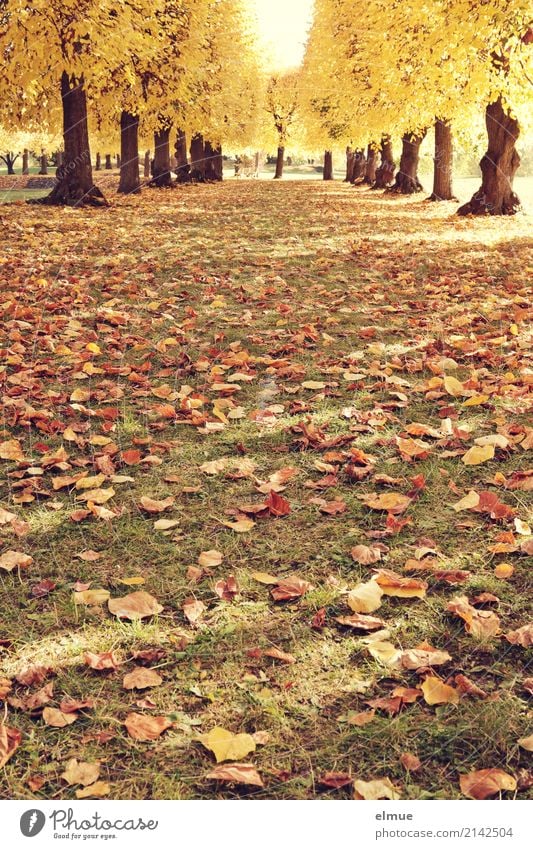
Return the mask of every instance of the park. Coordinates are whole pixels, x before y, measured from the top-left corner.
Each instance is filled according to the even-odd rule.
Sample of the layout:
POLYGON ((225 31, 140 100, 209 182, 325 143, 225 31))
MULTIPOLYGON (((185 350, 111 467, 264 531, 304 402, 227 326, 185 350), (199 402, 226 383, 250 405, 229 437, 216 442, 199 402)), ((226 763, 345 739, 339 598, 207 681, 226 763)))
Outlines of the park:
POLYGON ((297 0, 280 36, 282 5, 252 0, 33 0, 0 3, 0 381, 0 798, 33 800, 126 799, 344 799, 371 800, 532 799, 531 569, 533 565, 531 287, 533 263, 533 33, 530 4, 524 0, 414 2, 297 0))

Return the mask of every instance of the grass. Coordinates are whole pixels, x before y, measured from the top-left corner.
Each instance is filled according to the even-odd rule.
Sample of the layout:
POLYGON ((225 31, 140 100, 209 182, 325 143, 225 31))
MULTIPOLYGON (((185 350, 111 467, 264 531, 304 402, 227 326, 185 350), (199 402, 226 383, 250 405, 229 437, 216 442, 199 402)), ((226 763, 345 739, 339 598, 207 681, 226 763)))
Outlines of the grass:
MULTIPOLYGON (((23 731, 21 746, 1 772, 2 798, 74 798, 75 789, 60 779, 69 758, 99 762, 112 798, 282 798, 349 797, 350 790, 328 791, 320 780, 330 770, 366 779, 389 776, 405 798, 460 798, 459 773, 496 766, 523 776, 527 753, 516 742, 531 731, 524 680, 532 651, 497 639, 478 643, 445 608, 455 595, 494 592, 504 632, 528 622, 531 558, 514 553, 494 556, 488 549, 504 527, 474 512, 454 513, 450 506, 471 488, 491 488, 527 522, 529 492, 493 486, 494 474, 528 468, 528 454, 518 447, 474 468, 440 445, 424 461, 403 462, 393 440, 412 421, 440 427, 445 414, 475 437, 527 424, 527 267, 531 260, 530 218, 467 220, 453 218, 454 204, 428 205, 415 198, 394 200, 338 183, 232 181, 219 186, 191 186, 116 200, 103 212, 4 206, 3 319, 5 398, 2 439, 19 438, 32 465, 1 462, 7 485, 2 505, 29 523, 29 532, 18 540, 8 524, 0 529, 3 547, 28 552, 35 563, 19 574, 0 571, 2 675, 14 676, 30 663, 54 668, 54 707, 64 696, 94 699, 95 706, 67 728, 46 727, 41 717, 6 705, 8 724, 23 731), (343 470, 351 446, 332 448, 338 455, 297 443, 296 425, 307 419, 330 436, 351 434, 353 446, 375 457, 375 473, 400 479, 392 488, 406 493, 414 474, 424 473, 427 487, 406 514, 413 523, 384 541, 389 550, 381 565, 399 572, 421 543, 440 550, 443 568, 470 571, 468 582, 453 587, 430 576, 425 600, 386 597, 379 612, 396 647, 411 648, 426 640, 453 656, 441 675, 465 674, 489 694, 483 701, 463 696, 458 705, 430 706, 420 699, 392 717, 379 710, 371 723, 359 728, 347 720, 398 685, 417 686, 417 673, 387 668, 369 654, 362 635, 339 627, 334 617, 348 614, 344 592, 372 575, 371 567, 354 563, 349 550, 384 528, 384 514, 368 509, 357 495, 387 488, 371 479, 351 483, 343 470), (53 491, 52 478, 93 467, 103 434, 122 451, 137 447, 154 462, 116 466, 115 497, 105 505, 123 509, 112 521, 68 519, 78 502, 69 487, 53 491), (292 506, 288 518, 259 518, 251 533, 238 534, 223 525, 241 504, 261 501, 252 477, 202 473, 200 464, 223 457, 252 460, 259 481, 289 465, 299 469, 283 493, 292 506), (267 731, 270 739, 250 756, 266 783, 262 791, 207 780, 214 761, 196 738, 217 724, 236 732, 267 731), (121 596, 134 589, 120 582, 138 576, 164 607, 160 616, 141 623, 118 622, 102 607, 74 606, 71 585, 79 580, 121 596), (466 381, 474 368, 492 395, 486 405, 465 409, 459 400, 421 390, 443 357, 454 360, 453 374, 466 381), (219 431, 165 419, 159 409, 170 391, 190 399, 192 392, 210 424, 223 424, 213 403, 221 397, 243 409, 219 431), (157 742, 141 743, 129 738, 122 720, 147 695, 174 724, 157 742), (165 650, 155 665, 164 680, 163 686, 135 694, 122 689, 123 673, 133 668, 132 652, 152 646, 165 650), (253 571, 306 578, 314 587, 301 600, 276 605, 253 571), (138 506, 142 495, 176 500, 167 515, 179 524, 163 534, 138 506), (124 665, 116 672, 94 672, 82 664, 84 651, 116 651, 124 665), (215 548, 225 559, 195 584, 188 572, 201 551, 215 548), (32 473, 45 455, 64 444, 70 468, 32 473), (208 608, 199 627, 188 624, 181 606, 192 595, 208 608), (310 498, 343 499, 348 509, 337 517, 324 516, 310 498), (274 647, 295 655, 294 665, 248 654, 250 649, 274 647), (234 602, 220 600, 214 586, 234 574, 241 592, 234 602), (212 387, 250 369, 253 379, 229 396, 212 387), (309 488, 324 476, 324 461, 338 467, 336 483, 325 490, 309 488), (406 750, 420 756, 422 769, 408 774, 398 759, 406 750), (16 502, 29 479, 42 481, 34 501, 16 502), (32 588, 47 577, 58 584, 45 598, 32 597, 32 588), (508 581, 496 578, 493 567, 504 560, 516 569, 508 581), (275 405, 272 425, 256 421, 256 412, 275 405), (73 408, 69 395, 82 387, 91 397, 73 408), (105 309, 122 314, 124 324, 106 324, 105 309), (78 443, 61 437, 66 425, 77 426, 78 443), (314 615, 325 608, 325 628, 311 628, 314 615), (301 388, 307 379, 329 383, 325 390, 301 388), (117 406, 116 420, 89 414, 117 406), (88 548, 102 554, 94 563, 78 558, 88 548), (287 361, 282 374, 269 366, 270 359, 287 361), (84 378, 84 362, 103 369, 84 378), (252 360, 229 360, 243 350, 252 360), (346 371, 364 376, 344 381, 346 371), (102 353, 87 352, 92 341, 102 353)), ((172 406, 186 410, 187 402, 173 396, 172 406)))

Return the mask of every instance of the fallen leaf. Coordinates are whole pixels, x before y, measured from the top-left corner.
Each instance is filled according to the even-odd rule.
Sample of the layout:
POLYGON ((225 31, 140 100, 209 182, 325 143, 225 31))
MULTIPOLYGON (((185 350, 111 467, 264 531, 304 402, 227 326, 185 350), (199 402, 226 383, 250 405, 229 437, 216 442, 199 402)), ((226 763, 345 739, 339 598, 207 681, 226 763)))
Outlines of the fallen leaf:
POLYGON ((485 446, 474 445, 463 455, 462 462, 466 465, 478 465, 494 458, 495 451, 494 446, 490 444, 485 446))
POLYGON ((8 440, 0 443, 0 459, 19 462, 24 460, 24 456, 21 444, 18 440, 8 440))
POLYGON ((393 800, 400 799, 401 795, 397 788, 392 783, 389 778, 380 778, 368 781, 358 780, 354 780, 354 799, 363 800, 371 800, 388 799, 393 800))
POLYGON ((124 723, 129 735, 134 739, 140 741, 150 741, 158 739, 164 731, 172 726, 172 722, 165 716, 156 716, 134 713, 130 713, 125 718, 124 723))
POLYGON ((102 781, 98 781, 88 786, 76 791, 76 796, 78 799, 93 798, 100 798, 109 795, 111 788, 109 783, 102 781))
POLYGON ((117 669, 120 663, 113 651, 98 653, 86 652, 84 656, 84 663, 92 669, 100 671, 112 669, 112 670, 117 669))
POLYGON ((529 752, 533 752, 533 734, 529 735, 530 736, 519 738, 517 742, 519 746, 529 752))
POLYGON ((78 717, 78 713, 65 713, 58 709, 47 707, 43 709, 42 717, 45 723, 50 726, 60 728, 65 727, 75 722, 78 717))
POLYGON ((85 786, 92 784, 98 779, 100 772, 100 764, 96 762, 79 762, 76 758, 72 758, 67 763, 65 771, 61 774, 61 778, 69 785, 81 784, 85 786))
POLYGON ((299 598, 306 594, 313 587, 310 583, 297 577, 289 578, 278 580, 276 585, 271 591, 272 598, 276 601, 280 601, 291 600, 299 598))
POLYGON ((231 763, 218 766, 212 769, 206 776, 207 778, 219 781, 223 781, 240 784, 255 786, 262 788, 264 785, 262 780, 255 767, 251 764, 236 764, 231 763))
POLYGON ((496 795, 503 790, 512 791, 516 790, 517 784, 516 779, 509 774, 498 768, 484 769, 460 775, 459 780, 460 788, 462 793, 469 798, 480 800, 496 795))
POLYGON ((166 499, 160 500, 153 499, 147 496, 142 496, 139 502, 142 509, 151 514, 163 512, 168 509, 174 504, 175 498, 172 496, 167 497, 166 499))
POLYGON ((379 548, 370 547, 365 545, 357 545, 352 548, 350 552, 353 560, 363 565, 368 565, 380 560, 382 552, 379 548))
POLYGON ((196 624, 203 615, 207 609, 205 605, 202 601, 194 599, 190 599, 185 601, 182 607, 183 613, 191 624, 196 624))
POLYGON ((16 568, 27 568, 34 562, 32 557, 21 552, 10 550, 6 550, 0 557, 0 569, 10 572, 16 568))
POLYGON ((222 553, 213 549, 211 550, 201 552, 198 558, 198 562, 201 567, 206 568, 212 568, 221 564, 223 560, 223 556, 222 553))
POLYGON ((512 644, 521 646, 525 648, 530 648, 533 644, 533 624, 528 624, 509 632, 504 635, 507 641, 512 644))
POLYGON ((433 676, 428 676, 421 685, 421 687, 426 703, 431 705, 451 703, 452 704, 458 704, 460 695, 457 690, 441 681, 440 679, 433 676))
POLYGON ((235 734, 221 727, 217 726, 206 734, 199 736, 199 740, 205 748, 209 749, 215 756, 217 763, 225 761, 233 761, 240 760, 255 750, 256 746, 255 740, 250 734, 244 733, 235 734))
POLYGON ((421 765, 422 765, 420 760, 417 756, 409 752, 405 752, 400 755, 400 761, 402 765, 407 771, 414 772, 420 769, 421 765))
POLYGON ((384 627, 385 623, 381 618, 355 613, 354 614, 346 616, 335 617, 335 621, 342 625, 365 631, 370 631, 377 630, 384 627))
POLYGON ((163 680, 159 674, 153 669, 145 667, 136 667, 135 669, 125 675, 123 679, 123 687, 128 690, 135 689, 142 689, 159 686, 163 683, 163 680))
POLYGON ((13 755, 21 743, 22 738, 22 734, 18 729, 10 727, 4 724, 0 724, 0 768, 2 768, 13 755))
POLYGON ((90 589, 83 591, 73 593, 74 604, 95 605, 100 605, 106 602, 110 597, 110 592, 104 589, 90 589))
POLYGON ((351 610, 357 613, 371 613, 378 609, 381 605, 384 592, 380 585, 374 579, 368 582, 360 584, 348 593, 347 602, 351 610))
POLYGON ((131 620, 136 620, 159 614, 164 609, 152 595, 144 591, 138 591, 119 598, 109 599, 108 604, 109 611, 119 618, 123 618, 131 620))
POLYGON ((404 577, 390 570, 381 569, 377 573, 376 581, 384 594, 404 598, 425 598, 427 587, 427 582, 414 578, 404 577))
POLYGON ((447 606, 447 610, 462 618, 465 623, 465 627, 466 631, 478 639, 488 639, 497 635, 500 631, 500 622, 499 618, 495 612, 490 610, 478 610, 470 604, 466 596, 460 596, 452 599, 447 606))

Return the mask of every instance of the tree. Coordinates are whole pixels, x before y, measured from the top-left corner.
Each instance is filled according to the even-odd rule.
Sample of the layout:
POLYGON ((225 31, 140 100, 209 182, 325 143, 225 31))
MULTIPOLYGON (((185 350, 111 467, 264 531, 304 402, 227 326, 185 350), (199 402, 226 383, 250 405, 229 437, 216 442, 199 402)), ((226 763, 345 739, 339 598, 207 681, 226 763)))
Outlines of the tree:
POLYGON ((296 72, 287 72, 283 74, 276 74, 271 77, 267 86, 266 109, 272 120, 276 132, 277 150, 276 167, 274 179, 280 179, 283 174, 285 147, 295 120, 298 106, 298 81, 296 72))

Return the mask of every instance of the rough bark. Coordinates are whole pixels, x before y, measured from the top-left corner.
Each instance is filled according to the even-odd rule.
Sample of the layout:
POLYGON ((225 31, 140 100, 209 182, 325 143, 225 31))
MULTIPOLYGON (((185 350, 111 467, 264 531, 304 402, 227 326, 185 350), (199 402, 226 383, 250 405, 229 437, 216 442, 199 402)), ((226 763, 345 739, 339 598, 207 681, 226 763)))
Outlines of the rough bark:
POLYGON ((151 174, 150 167, 151 166, 150 159, 150 152, 151 151, 147 150, 144 155, 144 165, 143 172, 144 178, 149 178, 151 174))
POLYGON ((166 187, 170 186, 172 181, 170 163, 170 126, 165 126, 154 133, 154 153, 151 186, 162 187, 166 187))
POLYGON ((29 165, 29 153, 28 149, 24 149, 23 153, 22 166, 22 174, 27 176, 30 172, 29 165))
POLYGON ((38 174, 41 175, 48 175, 48 161, 46 152, 42 151, 40 158, 40 168, 38 174))
POLYGON ((395 169, 396 167, 393 156, 392 143, 389 136, 383 136, 381 140, 380 149, 380 163, 376 170, 376 178, 373 187, 375 189, 385 189, 393 182, 395 169))
POLYGON ((63 151, 58 151, 56 154, 56 164, 58 168, 62 166, 63 164, 63 157, 64 159, 63 151))
POLYGON ((387 191, 400 194, 412 194, 424 190, 418 178, 419 149, 426 133, 424 131, 417 134, 407 133, 402 137, 402 151, 399 169, 394 183, 387 191))
POLYGON ((88 130, 86 98, 83 77, 77 78, 71 77, 64 71, 61 76, 61 94, 62 100, 64 152, 63 163, 56 171, 56 184, 50 194, 44 198, 30 201, 52 205, 66 205, 78 207, 86 205, 108 205, 102 193, 93 183, 88 130))
POLYGON ((106 154, 105 157, 105 170, 112 170, 112 159, 111 154, 106 154))
POLYGON ((120 120, 121 138, 120 169, 120 177, 118 189, 118 193, 128 194, 140 192, 139 163, 138 136, 139 117, 123 109, 120 120))
POLYGON ((486 124, 488 139, 488 148, 480 163, 482 175, 482 185, 469 201, 458 209, 458 215, 474 214, 503 215, 515 214, 520 207, 520 201, 513 189, 513 180, 520 163, 520 158, 515 146, 520 132, 518 121, 510 116, 505 110, 500 99, 488 105, 486 109, 486 124))
POLYGON ((274 179, 281 179, 283 175, 283 171, 285 148, 282 146, 278 146, 277 150, 276 167, 275 172, 274 179))
POLYGON ((181 183, 190 182, 190 167, 188 161, 188 156, 186 134, 184 130, 178 128, 177 132, 175 146, 176 167, 177 181, 181 183))
POLYGON ((351 147, 347 145, 346 150, 346 174, 344 182, 352 182, 352 178, 354 162, 354 153, 351 147))
POLYGON ((350 182, 353 184, 360 182, 364 179, 366 167, 366 159, 364 149, 355 149, 354 154, 352 173, 350 182))
POLYGON ((363 183, 373 186, 376 178, 377 160, 377 150, 373 145, 369 144, 367 150, 366 162, 363 183))
POLYGON ((333 173, 332 151, 328 150, 325 150, 324 155, 323 180, 334 180, 333 173))
POLYGON ((195 182, 205 182, 206 176, 205 158, 204 139, 202 134, 197 133, 191 138, 190 150, 191 180, 195 182))
POLYGON ((436 119, 435 124, 435 139, 433 185, 432 193, 427 200, 434 201, 457 200, 453 193, 452 182, 453 160, 453 147, 452 132, 450 122, 446 120, 436 119))
POLYGON ((220 145, 214 145, 207 140, 204 147, 205 163, 205 178, 209 181, 222 181, 222 150, 220 145))
POLYGON ((116 166, 119 170, 121 166, 121 156, 122 155, 118 154, 116 156, 116 166))
POLYGON ((101 161, 101 155, 98 151, 96 154, 95 167, 95 171, 100 171, 102 166, 101 161))

